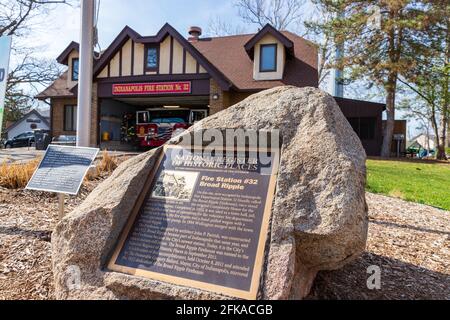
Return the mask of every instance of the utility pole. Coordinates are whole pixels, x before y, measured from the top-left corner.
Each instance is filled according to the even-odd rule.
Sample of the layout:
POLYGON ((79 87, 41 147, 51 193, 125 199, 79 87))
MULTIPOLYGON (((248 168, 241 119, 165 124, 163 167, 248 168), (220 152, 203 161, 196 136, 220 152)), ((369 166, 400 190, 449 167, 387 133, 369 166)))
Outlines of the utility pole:
MULTIPOLYGON (((334 68, 331 73, 332 78, 330 83, 331 87, 331 93, 333 96, 343 98, 344 96, 344 86, 342 81, 343 77, 343 71, 342 69, 334 68)), ((334 39, 334 61, 339 62, 343 57, 344 45, 342 44, 337 43, 336 39, 334 39)), ((334 14, 334 18, 340 18, 342 17, 342 13, 338 13, 340 14, 334 14)))
MULTIPOLYGON (((342 81, 343 75, 343 71, 340 69, 334 68, 332 71, 331 92, 333 96, 343 98, 344 96, 344 87, 342 81)), ((335 49, 335 60, 338 61, 340 60, 338 59, 342 59, 342 47, 338 44, 335 49)))
POLYGON ((80 46, 79 74, 78 87, 77 125, 77 147, 90 147, 91 119, 92 89, 93 67, 93 52, 94 22, 95 0, 81 0, 81 23, 80 46))
MULTIPOLYGON (((334 68, 331 72, 331 94, 335 97, 343 98, 344 96, 344 85, 342 82, 343 73, 341 69, 334 68)), ((335 50, 335 60, 342 59, 342 51, 340 47, 336 47, 335 50)))

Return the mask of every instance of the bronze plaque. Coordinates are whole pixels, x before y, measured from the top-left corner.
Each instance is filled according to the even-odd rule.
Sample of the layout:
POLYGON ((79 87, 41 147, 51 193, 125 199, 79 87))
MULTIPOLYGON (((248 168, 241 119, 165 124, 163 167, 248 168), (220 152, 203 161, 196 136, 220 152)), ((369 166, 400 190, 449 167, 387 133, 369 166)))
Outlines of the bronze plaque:
POLYGON ((264 251, 266 242, 279 162, 279 150, 259 150, 255 152, 232 151, 220 156, 213 155, 205 156, 202 149, 189 149, 176 146, 166 146, 146 184, 141 199, 123 232, 107 268, 111 270, 185 286, 206 290, 244 299, 256 299, 264 260, 264 251), (265 154, 262 162, 260 154, 265 154))

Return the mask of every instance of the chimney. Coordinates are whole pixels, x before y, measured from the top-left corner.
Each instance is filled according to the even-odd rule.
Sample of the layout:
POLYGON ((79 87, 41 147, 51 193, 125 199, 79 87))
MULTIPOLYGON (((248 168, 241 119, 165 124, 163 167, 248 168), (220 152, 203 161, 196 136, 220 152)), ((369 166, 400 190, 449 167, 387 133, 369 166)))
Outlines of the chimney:
POLYGON ((199 39, 202 34, 202 29, 199 27, 195 26, 191 26, 188 32, 190 36, 188 39, 190 42, 194 42, 199 40, 199 39))

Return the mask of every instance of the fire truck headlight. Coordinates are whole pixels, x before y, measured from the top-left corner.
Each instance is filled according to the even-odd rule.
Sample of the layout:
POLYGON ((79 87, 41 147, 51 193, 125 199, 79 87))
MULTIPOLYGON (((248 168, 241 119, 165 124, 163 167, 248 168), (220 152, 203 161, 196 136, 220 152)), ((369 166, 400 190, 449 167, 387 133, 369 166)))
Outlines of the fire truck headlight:
POLYGON ((182 128, 178 128, 174 130, 172 134, 172 138, 173 137, 177 136, 185 131, 186 130, 182 128))
POLYGON ((154 137, 156 134, 156 130, 153 128, 149 128, 148 132, 148 136, 150 137, 154 137))

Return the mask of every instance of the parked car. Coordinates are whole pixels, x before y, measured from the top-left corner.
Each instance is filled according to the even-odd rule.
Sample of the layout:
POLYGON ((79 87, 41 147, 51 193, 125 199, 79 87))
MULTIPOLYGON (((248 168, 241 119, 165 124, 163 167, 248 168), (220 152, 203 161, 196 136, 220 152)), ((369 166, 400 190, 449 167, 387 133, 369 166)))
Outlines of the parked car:
POLYGON ((30 147, 35 141, 35 136, 33 131, 28 131, 30 132, 25 132, 11 139, 7 140, 4 144, 5 148, 30 147))
POLYGON ((76 146, 76 136, 62 135, 61 135, 57 137, 54 137, 51 144, 58 145, 76 146))

